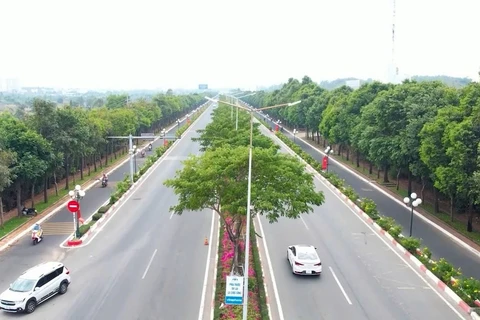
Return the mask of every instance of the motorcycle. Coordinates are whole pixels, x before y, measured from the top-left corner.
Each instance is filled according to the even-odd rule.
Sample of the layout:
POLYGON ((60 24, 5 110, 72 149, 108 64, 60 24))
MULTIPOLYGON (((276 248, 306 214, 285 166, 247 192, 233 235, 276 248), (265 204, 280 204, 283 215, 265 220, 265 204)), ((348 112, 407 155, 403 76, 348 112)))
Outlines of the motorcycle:
POLYGON ((43 240, 43 230, 41 229, 35 229, 35 227, 32 231, 32 241, 33 245, 35 245, 43 240))
POLYGON ((153 145, 149 144, 148 149, 150 151, 152 151, 152 146, 153 145))
POLYGON ((144 158, 145 156, 145 150, 142 150, 141 153, 141 157, 144 158))
POLYGON ((101 183, 102 187, 107 187, 108 181, 107 179, 102 179, 101 183))
POLYGON ((29 208, 23 207, 22 212, 23 215, 26 216, 36 216, 38 212, 37 211, 34 207, 29 208))

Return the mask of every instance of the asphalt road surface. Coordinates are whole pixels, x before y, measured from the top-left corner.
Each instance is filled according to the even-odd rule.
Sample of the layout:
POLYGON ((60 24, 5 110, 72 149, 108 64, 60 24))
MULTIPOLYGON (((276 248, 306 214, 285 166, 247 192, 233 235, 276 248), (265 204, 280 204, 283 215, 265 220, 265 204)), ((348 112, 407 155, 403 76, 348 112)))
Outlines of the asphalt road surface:
MULTIPOLYGON (((72 283, 66 295, 55 297, 35 310, 34 317, 39 319, 193 319, 198 317, 207 257, 207 248, 202 241, 210 234, 213 212, 189 212, 180 217, 171 215, 167 209, 176 203, 176 197, 171 190, 163 186, 163 181, 174 176, 176 170, 181 168, 181 161, 191 154, 199 154, 199 145, 191 141, 197 130, 205 126, 210 120, 210 107, 200 119, 145 181, 99 231, 88 245, 82 248, 62 249, 58 246, 67 236, 47 236, 42 243, 32 246, 27 236, 0 256, 0 289, 4 290, 26 269, 43 261, 54 260, 62 261, 71 271, 72 283)), ((109 198, 109 189, 92 188, 82 202, 83 211, 92 213, 109 198)), ((115 181, 121 180, 129 168, 127 163, 110 176, 109 185, 113 186, 115 181)), ((1 312, 0 318, 10 318, 14 315, 1 312)))
MULTIPOLYGON (((364 223, 332 192, 316 179, 317 189, 323 191, 326 199, 323 205, 315 208, 314 212, 295 220, 282 219, 277 223, 271 224, 264 218, 260 217, 278 290, 279 298, 285 320, 296 319, 318 320, 323 319, 376 319, 380 320, 391 319, 405 320, 410 319, 463 319, 461 311, 449 306, 423 279, 364 223), (293 275, 287 259, 287 247, 294 244, 306 244, 315 245, 322 261, 323 269, 321 277, 299 276, 293 275)), ((273 292, 269 292, 270 301, 275 304, 273 292)), ((269 274, 267 282, 272 280, 269 274)))
MULTIPOLYGON (((422 244, 431 250, 434 258, 444 258, 455 266, 461 268, 462 272, 465 276, 471 276, 480 279, 480 258, 464 247, 454 241, 437 229, 417 216, 413 217, 413 236, 422 239, 422 244)), ((348 185, 352 186, 359 195, 374 200, 380 213, 393 218, 403 227, 403 234, 408 233, 410 222, 410 211, 405 209, 405 205, 401 205, 383 194, 361 179, 357 176, 349 172, 334 162, 330 160, 328 170, 337 173, 339 177, 345 180, 348 185)), ((294 142, 307 153, 321 163, 323 155, 319 153, 313 148, 300 139, 296 138, 294 142)), ((291 140, 294 141, 293 135, 284 130, 284 134, 291 140)), ((267 122, 274 127, 273 123, 267 119, 267 122)))

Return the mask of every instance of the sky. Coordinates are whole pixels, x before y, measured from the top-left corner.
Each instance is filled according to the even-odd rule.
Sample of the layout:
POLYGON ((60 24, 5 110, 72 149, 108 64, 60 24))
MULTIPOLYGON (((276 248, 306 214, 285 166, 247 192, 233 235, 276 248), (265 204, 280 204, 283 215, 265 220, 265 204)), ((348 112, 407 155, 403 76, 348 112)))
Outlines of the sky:
MULTIPOLYGON (((292 77, 300 79, 306 74, 315 81, 330 80, 347 77, 368 78, 387 81, 387 70, 392 64, 392 44, 393 0, 299 0, 295 1, 275 0, 134 0, 68 0, 0 0, 0 78, 18 78, 23 86, 43 86, 69 88, 139 89, 196 88, 201 82, 217 88, 237 87, 248 88, 283 83, 292 77)), ((478 36, 480 29, 480 0, 396 0, 395 61, 402 75, 446 75, 472 78, 478 81, 480 66, 480 43, 478 36)))

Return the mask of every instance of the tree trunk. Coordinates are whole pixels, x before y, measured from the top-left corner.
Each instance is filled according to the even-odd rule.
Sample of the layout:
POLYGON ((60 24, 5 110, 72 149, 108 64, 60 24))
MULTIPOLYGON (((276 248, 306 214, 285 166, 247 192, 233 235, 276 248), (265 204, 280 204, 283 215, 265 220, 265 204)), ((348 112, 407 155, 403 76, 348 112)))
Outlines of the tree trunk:
POLYGON ((17 212, 18 216, 21 216, 22 214, 22 199, 21 195, 22 187, 21 183, 18 179, 15 184, 16 189, 17 203, 17 212))
POLYGON ((80 168, 81 166, 80 175, 80 179, 83 180, 84 178, 83 169, 84 171, 84 157, 83 154, 80 158, 80 163, 81 161, 80 168))
POLYGON ((97 153, 95 152, 94 151, 93 158, 94 172, 97 172, 97 160, 96 162, 97 158, 97 153))
POLYGON ((342 146, 340 143, 338 146, 338 150, 337 155, 340 156, 342 152, 342 146))
POLYGON ((32 183, 31 190, 31 206, 32 208, 35 207, 35 199, 34 201, 35 195, 35 179, 32 183))
POLYGON ((454 220, 454 196, 450 196, 450 214, 451 222, 455 221, 454 220))
MULTIPOLYGON (((408 182, 407 191, 409 195, 412 193, 412 175, 410 170, 408 170, 408 182)), ((424 180, 422 176, 422 195, 421 197, 423 202, 423 193, 425 186, 424 180)))
POLYGON ((44 198, 44 203, 47 203, 48 201, 48 187, 49 189, 48 181, 49 177, 48 174, 45 174, 44 179, 44 188, 43 192, 44 198))
POLYGON ((69 182, 70 170, 70 166, 68 156, 65 156, 65 175, 66 177, 65 190, 69 190, 69 182))
POLYGON ((3 204, 3 200, 1 196, 1 193, 0 196, 0 226, 3 226, 4 222, 4 215, 3 204))
POLYGON ((396 189, 398 192, 399 188, 399 183, 401 171, 401 169, 399 169, 397 170, 396 181, 396 189))
POLYGON ((59 194, 58 189, 58 185, 57 181, 56 172, 54 171, 53 175, 54 183, 55 191, 55 195, 58 196, 59 194))
POLYGON ((439 195, 437 190, 435 186, 433 186, 434 200, 434 213, 438 214, 439 212, 439 195))
POLYGON ((72 169, 74 169, 70 171, 72 171, 73 182, 73 186, 77 185, 76 184, 76 171, 77 173, 76 162, 77 162, 75 157, 73 157, 72 160, 72 169))
POLYGON ((389 167, 390 166, 386 165, 384 167, 383 177, 383 181, 384 183, 388 183, 389 181, 388 173, 389 171, 389 167))
MULTIPOLYGON (((346 147, 346 160, 349 161, 350 159, 350 148, 348 147, 346 147)), ((352 159, 352 164, 353 162, 353 157, 352 159)))
POLYGON ((105 166, 109 165, 108 164, 108 143, 105 148, 105 166))
POLYGON ((380 178, 380 174, 381 172, 380 167, 377 167, 377 180, 381 179, 380 178))
POLYGON ((318 131, 316 132, 317 140, 317 144, 320 144, 320 135, 318 131))
POLYGON ((114 157, 114 159, 117 159, 117 147, 115 142, 114 141, 113 139, 112 141, 112 145, 114 157))
POLYGON ((356 152, 356 165, 358 169, 360 166, 360 152, 358 149, 356 152))
POLYGON ((373 173, 373 164, 371 163, 369 163, 369 174, 372 175, 373 173))

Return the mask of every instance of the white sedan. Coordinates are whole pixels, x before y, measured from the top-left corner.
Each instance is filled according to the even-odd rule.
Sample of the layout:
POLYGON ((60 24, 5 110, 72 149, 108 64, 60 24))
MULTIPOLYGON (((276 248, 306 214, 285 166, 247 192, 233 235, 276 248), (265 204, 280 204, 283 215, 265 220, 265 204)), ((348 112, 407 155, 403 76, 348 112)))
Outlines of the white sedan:
POLYGON ((287 258, 292 268, 292 273, 300 275, 320 275, 322 271, 322 266, 321 261, 318 255, 315 247, 310 245, 293 245, 288 247, 287 252, 287 258))

